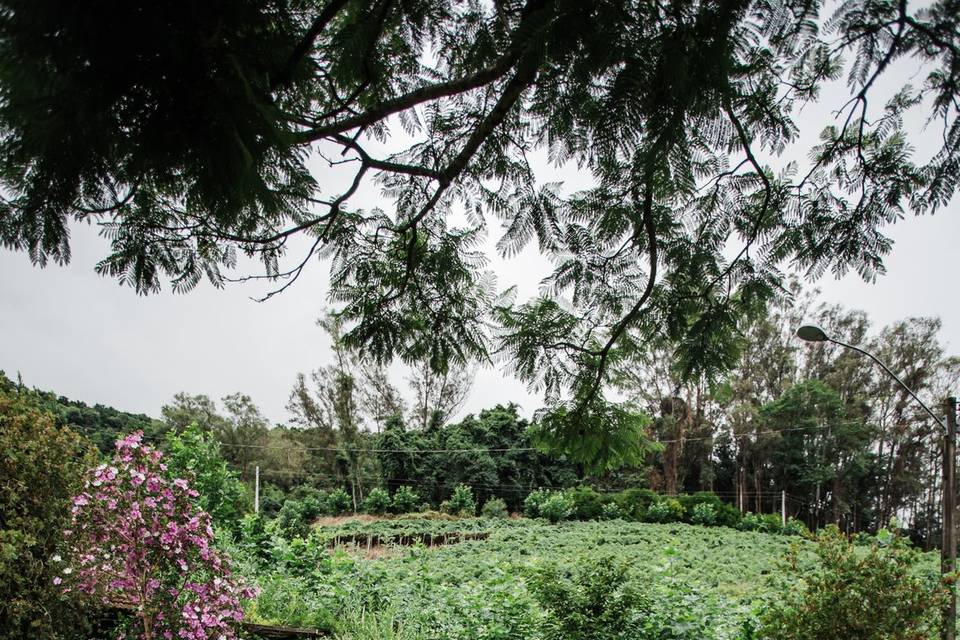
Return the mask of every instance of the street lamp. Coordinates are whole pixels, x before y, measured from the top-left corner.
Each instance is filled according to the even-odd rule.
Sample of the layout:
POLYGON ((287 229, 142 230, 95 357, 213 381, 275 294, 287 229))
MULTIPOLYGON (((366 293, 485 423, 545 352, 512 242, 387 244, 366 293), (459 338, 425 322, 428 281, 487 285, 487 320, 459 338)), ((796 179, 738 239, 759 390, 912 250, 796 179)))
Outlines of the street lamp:
MULTIPOLYGON (((829 337, 822 328, 812 325, 805 325, 798 328, 796 336, 807 342, 829 342, 850 349, 868 357, 879 366, 905 390, 934 420, 941 428, 944 437, 943 454, 943 536, 941 550, 941 570, 943 574, 952 572, 956 566, 956 536, 954 526, 954 517, 956 501, 954 480, 956 457, 956 414, 957 400, 952 397, 947 399, 947 418, 946 423, 939 417, 895 374, 885 364, 872 354, 857 347, 829 337)), ((944 620, 941 635, 942 640, 954 640, 956 624, 956 592, 950 588, 950 601, 944 612, 944 620)))

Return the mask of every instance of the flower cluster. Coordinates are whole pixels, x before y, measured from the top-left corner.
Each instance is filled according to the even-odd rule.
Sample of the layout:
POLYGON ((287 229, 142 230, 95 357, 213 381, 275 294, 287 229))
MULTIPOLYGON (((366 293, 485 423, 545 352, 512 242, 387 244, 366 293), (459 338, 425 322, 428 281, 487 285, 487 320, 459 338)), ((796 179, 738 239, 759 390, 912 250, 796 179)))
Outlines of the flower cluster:
POLYGON ((72 525, 64 534, 72 555, 55 581, 67 590, 76 589, 97 598, 108 605, 129 607, 136 612, 140 637, 149 640, 204 640, 236 637, 236 629, 243 616, 240 602, 256 594, 232 580, 229 562, 214 549, 210 516, 193 505, 196 493, 184 479, 167 480, 161 453, 143 444, 141 431, 116 442, 117 450, 111 464, 104 464, 90 471, 83 492, 73 498, 72 525))

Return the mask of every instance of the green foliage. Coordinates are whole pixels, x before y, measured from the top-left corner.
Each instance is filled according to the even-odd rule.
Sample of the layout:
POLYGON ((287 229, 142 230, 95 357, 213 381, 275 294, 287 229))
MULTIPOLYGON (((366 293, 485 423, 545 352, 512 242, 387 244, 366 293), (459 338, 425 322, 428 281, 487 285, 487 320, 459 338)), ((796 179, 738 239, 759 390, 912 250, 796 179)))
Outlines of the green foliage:
POLYGON ((352 501, 349 494, 343 488, 337 488, 329 493, 327 497, 327 512, 331 515, 340 515, 351 510, 352 506, 352 501))
POLYGON ((220 453, 220 445, 210 434, 203 431, 195 423, 180 433, 168 432, 165 448, 165 462, 167 466, 167 473, 170 478, 186 478, 198 492, 197 505, 211 516, 214 526, 236 532, 249 502, 247 490, 234 471, 229 468, 220 453))
POLYGON ((40 408, 40 397, 24 389, 11 393, 0 389, 0 495, 0 638, 21 638, 86 637, 91 618, 87 604, 75 594, 64 595, 52 582, 61 569, 56 557, 62 543, 62 531, 69 526, 70 498, 81 490, 82 474, 97 463, 93 444, 69 428, 58 426, 54 415, 40 408))
POLYGON ((565 640, 572 638, 587 640, 617 640, 630 637, 643 637, 638 634, 640 618, 648 611, 650 605, 629 578, 626 563, 611 557, 601 557, 566 574, 555 566, 547 566, 532 572, 529 582, 531 591, 545 612, 543 631, 545 640, 565 640))
POLYGON ((763 527, 763 521, 762 517, 751 512, 746 512, 736 527, 742 531, 761 531, 763 527))
POLYGON ((781 533, 783 524, 781 515, 775 514, 762 514, 760 524, 758 530, 765 533, 776 534, 781 533))
POLYGON ((456 515, 474 516, 476 513, 476 502, 470 487, 463 484, 458 484, 454 489, 450 499, 445 502, 441 510, 445 513, 456 515))
POLYGON ((792 517, 788 517, 786 524, 781 528, 781 533, 785 535, 809 537, 811 535, 809 529, 802 521, 792 517))
POLYGON ((420 495, 408 486, 404 485, 397 488, 392 498, 391 507, 392 512, 398 514, 410 513, 416 510, 420 500, 420 495))
POLYGON ((524 500, 523 505, 523 512, 526 517, 531 518, 538 518, 541 514, 540 509, 542 504, 549 496, 550 492, 542 489, 538 489, 529 493, 524 500))
POLYGON ((485 502, 481 510, 481 516, 488 518, 501 519, 509 517, 509 512, 506 504, 501 498, 492 498, 485 502))
POLYGON ((407 429, 400 419, 392 420, 378 437, 374 448, 382 450, 378 455, 379 466, 382 471, 384 484, 392 488, 404 484, 409 478, 417 478, 418 490, 424 500, 434 505, 450 498, 453 489, 459 482, 472 487, 478 502, 482 503, 493 497, 502 498, 512 512, 521 510, 523 494, 508 488, 518 486, 569 486, 578 480, 577 470, 567 460, 533 451, 529 424, 519 416, 516 404, 485 409, 476 415, 468 415, 459 423, 432 426, 428 429, 407 429), (446 453, 438 452, 445 449, 465 450, 446 453))
POLYGON ((267 517, 274 517, 280 510, 286 498, 283 490, 275 484, 266 482, 262 482, 260 488, 259 503, 260 501, 260 512, 267 517))
MULTIPOLYGON (((558 527, 543 520, 517 519, 457 518, 435 514, 429 518, 414 517, 348 522, 318 526, 307 540, 277 541, 270 563, 246 567, 266 591, 247 611, 257 621, 328 629, 333 636, 348 640, 362 616, 373 627, 389 624, 415 640, 451 640, 455 638, 542 639, 547 632, 548 613, 539 603, 530 583, 531 569, 555 567, 568 587, 581 592, 584 582, 576 577, 589 574, 603 558, 616 557, 621 564, 635 568, 617 588, 628 588, 643 595, 648 607, 629 620, 631 640, 733 640, 746 620, 752 619, 754 605, 792 586, 802 576, 777 572, 784 554, 795 544, 798 565, 808 571, 816 559, 809 541, 718 527, 705 528, 676 523, 661 525, 621 521, 571 522, 558 527), (363 550, 369 538, 390 551, 371 559, 364 558, 363 550), (356 541, 359 553, 328 552, 336 541, 356 541), (779 573, 783 582, 771 583, 769 577, 779 573)), ((924 566, 935 571, 936 560, 928 556, 924 566)))
POLYGON ((307 495, 300 499, 287 499, 284 503, 277 516, 271 523, 277 533, 285 538, 290 539, 297 537, 306 538, 310 532, 312 522, 325 512, 325 507, 316 495, 307 495))
POLYGON ((391 499, 389 493, 385 490, 381 488, 373 488, 367 495, 362 504, 362 509, 365 513, 379 515, 387 513, 391 507, 391 499))
POLYGON ((603 497, 591 487, 582 485, 568 490, 565 493, 572 499, 574 507, 573 518, 580 520, 592 520, 601 518, 606 504, 603 497))
POLYGON ((650 452, 658 449, 659 445, 648 438, 645 429, 649 422, 649 417, 623 408, 597 397, 592 399, 588 397, 572 406, 560 406, 539 411, 534 435, 535 441, 547 451, 562 453, 572 461, 581 465, 588 474, 600 474, 627 466, 640 466, 650 452))
POLYGON ((682 520, 685 514, 685 510, 678 500, 671 498, 662 498, 649 506, 644 519, 649 522, 661 523, 678 522, 682 520))
POLYGON ((552 523, 556 523, 568 519, 572 514, 574 510, 574 501, 565 492, 557 491, 550 493, 539 505, 539 515, 552 523))
POLYGON ((716 524, 717 520, 717 516, 716 507, 712 504, 705 502, 695 504, 690 514, 690 519, 691 523, 706 526, 712 526, 716 524))
POLYGON ((657 501, 658 497, 656 493, 647 489, 629 489, 614 495, 613 499, 620 508, 625 517, 638 521, 643 519, 649 507, 657 501))
POLYGON ((258 562, 264 562, 270 559, 271 555, 272 540, 268 527, 268 522, 262 513, 248 513, 240 520, 240 534, 239 543, 243 551, 251 558, 258 562))
POLYGON ((177 292, 192 289, 204 277, 221 286, 241 255, 259 258, 267 277, 298 276, 316 253, 331 259, 330 295, 346 328, 342 341, 383 363, 398 357, 442 373, 495 352, 525 383, 544 390, 547 407, 538 415, 539 440, 594 473, 641 462, 651 449, 638 415, 604 397, 612 368, 630 364, 655 336, 668 337, 681 378, 713 379, 734 365, 744 346, 739 329, 782 292, 784 264, 815 277, 828 271, 874 279, 893 243, 883 233, 890 222, 946 207, 960 184, 957 59, 960 36, 955 0, 937 0, 917 6, 891 2, 579 2, 568 0, 509 2, 294 0, 217 0, 182 9, 146 0, 108 3, 66 12, 57 0, 10 0, 0 26, 0 189, 0 242, 40 263, 69 261, 71 222, 100 224, 111 249, 96 269, 146 293, 168 281, 177 292), (481 247, 492 217, 503 223, 497 251, 513 257, 532 244, 553 265, 540 292, 528 301, 495 294, 481 247), (580 191, 544 182, 526 160, 535 151, 588 169, 589 181, 580 191), (321 144, 337 148, 356 173, 344 181, 312 173, 311 153, 321 144), (351 199, 370 172, 376 173, 385 201, 361 208, 351 199), (800 129, 800 112, 825 114, 818 137, 800 129), (921 77, 898 82, 899 60, 913 62, 921 77), (309 238, 307 256, 288 256, 297 235, 309 238), (927 117, 936 131, 912 132, 917 115, 927 117))
MULTIPOLYGON (((819 640, 823 638, 856 638, 860 640, 910 640, 935 637, 939 626, 940 611, 947 594, 935 571, 923 566, 922 556, 903 539, 884 531, 866 548, 857 547, 846 540, 836 527, 830 526, 818 536, 816 549, 820 562, 819 568, 803 574, 803 580, 791 589, 782 601, 775 601, 764 609, 759 637, 774 640, 819 640)), ((797 560, 795 554, 790 559, 795 570, 797 560)))
POLYGON ((121 411, 111 407, 98 404, 90 406, 80 401, 69 399, 54 392, 28 388, 7 378, 3 371, 0 371, 0 389, 4 389, 12 393, 29 394, 37 407, 54 415, 58 424, 65 426, 93 442, 102 454, 113 454, 115 441, 131 432, 142 430, 149 439, 162 438, 168 429, 166 425, 145 415, 121 411))
POLYGON ((610 520, 621 519, 623 516, 621 509, 615 502, 610 502, 602 505, 600 517, 601 520, 610 520))

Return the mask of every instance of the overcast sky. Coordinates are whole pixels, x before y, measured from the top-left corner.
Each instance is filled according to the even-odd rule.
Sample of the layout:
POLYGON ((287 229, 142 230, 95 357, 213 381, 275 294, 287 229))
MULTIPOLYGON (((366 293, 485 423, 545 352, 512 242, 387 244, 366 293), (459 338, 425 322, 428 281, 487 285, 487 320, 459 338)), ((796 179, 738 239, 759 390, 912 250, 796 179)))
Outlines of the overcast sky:
MULTIPOLYGON (((74 226, 70 266, 33 267, 26 255, 0 248, 0 368, 13 377, 19 372, 28 385, 55 391, 70 398, 153 415, 179 391, 207 394, 215 399, 236 391, 248 393, 273 422, 287 419, 285 404, 296 374, 330 363, 329 341, 314 322, 326 305, 328 265, 314 262, 292 288, 262 304, 249 299, 265 292, 263 285, 234 285, 219 291, 205 283, 185 296, 164 291, 144 298, 113 280, 96 276, 93 266, 108 253, 106 244, 89 225, 74 226)), ((840 281, 827 277, 815 283, 822 289, 822 300, 866 311, 876 327, 911 316, 939 316, 943 322, 943 337, 953 355, 960 352, 960 289, 956 281, 960 221, 956 197, 951 205, 934 216, 908 218, 888 230, 896 245, 886 262, 888 273, 871 286, 850 275, 840 281)), ((481 369, 463 413, 474 412, 497 403, 517 402, 528 416, 540 403, 522 384, 499 371, 481 369)), ((521 299, 534 294, 548 266, 531 251, 507 261, 493 260, 500 290, 517 284, 521 299)), ((564 180, 567 193, 588 184, 590 178, 571 167, 552 169, 541 159, 537 161, 538 177, 564 180)), ((827 107, 806 109, 801 118, 801 146, 805 149, 830 115, 827 107)), ((375 186, 367 183, 350 203, 357 207, 382 204, 375 186)), ((916 73, 906 66, 897 72, 900 80, 916 73)), ((395 367, 396 383, 403 385, 403 372, 395 367)), ((919 155, 929 151, 921 139, 917 144, 919 155)), ((494 227, 490 244, 498 237, 494 227)))

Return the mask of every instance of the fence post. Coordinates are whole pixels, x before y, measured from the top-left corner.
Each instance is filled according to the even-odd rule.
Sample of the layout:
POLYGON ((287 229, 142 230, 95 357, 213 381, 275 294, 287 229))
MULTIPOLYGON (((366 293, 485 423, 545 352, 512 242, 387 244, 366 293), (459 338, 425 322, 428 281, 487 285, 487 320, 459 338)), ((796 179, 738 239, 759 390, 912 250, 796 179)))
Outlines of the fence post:
POLYGON ((259 475, 259 466, 256 466, 255 469, 255 513, 259 513, 259 492, 260 488, 259 475))

